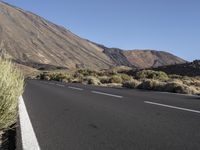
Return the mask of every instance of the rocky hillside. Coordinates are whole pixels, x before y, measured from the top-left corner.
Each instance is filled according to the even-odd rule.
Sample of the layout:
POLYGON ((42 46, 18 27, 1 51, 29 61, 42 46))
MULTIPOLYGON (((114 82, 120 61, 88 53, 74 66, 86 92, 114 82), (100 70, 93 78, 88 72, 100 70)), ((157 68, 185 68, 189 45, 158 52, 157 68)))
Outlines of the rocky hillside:
POLYGON ((165 52, 153 51, 124 51, 119 49, 113 48, 108 48, 99 44, 94 43, 85 39, 79 37, 68 30, 62 27, 48 21, 43 18, 32 13, 10 5, 4 2, 0 2, 0 53, 18 63, 24 65, 39 69, 59 69, 66 68, 70 69, 77 68, 103 69, 107 69, 114 66, 124 66, 144 68, 173 64, 177 64, 185 62, 185 61, 171 54, 165 52))
POLYGON ((167 73, 168 74, 175 74, 185 76, 200 76, 200 60, 196 60, 190 63, 179 64, 175 65, 163 66, 156 68, 154 68, 154 70, 161 71, 163 71, 167 73))
POLYGON ((79 37, 64 28, 54 24, 38 16, 31 13, 18 8, 14 7, 0 1, 0 48, 1 52, 6 53, 11 57, 18 62, 29 65, 38 66, 46 64, 54 66, 59 66, 69 68, 76 68, 80 67, 93 68, 108 68, 114 65, 113 61, 105 54, 104 54, 102 49, 86 40, 79 37))
POLYGON ((149 50, 133 50, 131 51, 124 51, 123 53, 129 62, 133 65, 139 68, 146 68, 162 66, 170 65, 175 64, 181 64, 186 62, 186 61, 178 57, 166 52, 161 51, 149 50))

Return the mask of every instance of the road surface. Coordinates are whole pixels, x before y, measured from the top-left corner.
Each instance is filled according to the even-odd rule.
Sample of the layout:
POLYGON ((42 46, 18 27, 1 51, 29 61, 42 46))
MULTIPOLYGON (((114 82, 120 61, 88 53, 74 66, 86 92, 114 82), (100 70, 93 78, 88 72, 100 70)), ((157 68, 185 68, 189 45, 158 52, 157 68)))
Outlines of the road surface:
POLYGON ((29 80, 28 79, 23 97, 34 131, 40 147, 43 150, 200 150, 200 99, 199 97, 165 93, 143 91, 124 89, 89 86, 78 84, 67 84, 56 82, 29 80))

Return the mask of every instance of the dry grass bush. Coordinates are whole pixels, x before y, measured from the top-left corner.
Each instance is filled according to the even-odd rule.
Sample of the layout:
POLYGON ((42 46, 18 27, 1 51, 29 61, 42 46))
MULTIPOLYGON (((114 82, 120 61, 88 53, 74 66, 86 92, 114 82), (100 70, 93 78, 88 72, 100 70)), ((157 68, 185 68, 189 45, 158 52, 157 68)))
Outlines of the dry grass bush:
POLYGON ((170 82, 166 84, 164 90, 168 92, 178 93, 185 94, 197 94, 199 93, 195 87, 193 86, 188 86, 179 82, 170 82))
POLYGON ((161 71, 145 70, 137 72, 135 76, 136 79, 133 79, 133 77, 128 75, 124 73, 119 73, 115 71, 111 70, 94 71, 86 69, 81 69, 83 70, 78 70, 73 73, 74 74, 60 73, 44 73, 39 76, 40 79, 49 80, 53 80, 66 82, 81 83, 88 84, 105 86, 114 87, 119 87, 121 86, 129 88, 136 88, 149 90, 164 91, 177 93, 190 94, 200 94, 200 77, 191 77, 176 75, 169 75, 169 76, 165 73, 161 71))
POLYGON ((101 83, 99 79, 95 77, 91 76, 87 76, 89 77, 84 78, 84 82, 85 80, 87 84, 94 85, 101 85, 101 83))
POLYGON ((198 92, 198 87, 200 87, 200 81, 198 77, 189 77, 185 76, 180 78, 176 79, 178 78, 174 79, 173 77, 173 79, 169 79, 168 82, 169 83, 178 83, 176 84, 187 86, 191 88, 197 89, 198 92))
POLYGON ((164 81, 169 79, 168 75, 164 72, 160 71, 146 70, 142 70, 144 71, 140 71, 136 73, 136 79, 151 79, 160 80, 164 81))
POLYGON ((110 82, 110 78, 107 76, 100 76, 102 77, 98 77, 98 78, 102 84, 106 84, 110 82))
POLYGON ((126 74, 120 74, 123 84, 124 82, 128 82, 132 80, 132 77, 126 74))
POLYGON ((110 78, 109 82, 112 83, 120 83, 120 85, 123 81, 120 75, 114 75, 110 78))
POLYGON ((99 72, 87 69, 82 69, 78 70, 74 73, 76 74, 80 74, 84 76, 96 76, 94 77, 98 76, 98 74, 99 72))
POLYGON ((38 79, 45 80, 50 80, 50 74, 48 72, 44 72, 38 75, 37 76, 36 78, 38 79))
POLYGON ((17 111, 18 105, 18 100, 20 95, 22 95, 24 86, 24 81, 22 73, 9 61, 7 60, 0 59, 0 90, 0 130, 5 130, 7 129, 16 122, 18 113, 17 111))
POLYGON ((134 89, 138 87, 139 84, 140 86, 141 82, 140 81, 133 79, 129 81, 123 83, 123 87, 134 89))
POLYGON ((146 79, 145 81, 144 79, 140 85, 138 85, 139 90, 140 89, 150 90, 163 91, 164 89, 164 87, 166 83, 161 81, 150 79, 146 79))
POLYGON ((38 79, 45 80, 61 81, 62 83, 62 81, 67 82, 72 81, 73 80, 73 76, 69 74, 65 73, 56 73, 44 72, 37 76, 38 79))
POLYGON ((168 75, 170 79, 182 79, 183 77, 179 75, 173 74, 169 75, 168 75))

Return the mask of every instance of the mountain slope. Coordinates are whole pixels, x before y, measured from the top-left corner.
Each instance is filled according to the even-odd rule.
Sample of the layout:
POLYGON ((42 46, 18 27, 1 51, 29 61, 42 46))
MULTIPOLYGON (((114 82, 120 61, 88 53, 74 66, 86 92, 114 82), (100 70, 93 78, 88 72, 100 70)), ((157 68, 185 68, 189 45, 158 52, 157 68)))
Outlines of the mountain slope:
POLYGON ((169 65, 186 63, 187 62, 183 59, 167 52, 162 51, 150 50, 123 50, 116 48, 108 48, 102 45, 101 45, 94 43, 95 44, 100 47, 104 49, 104 51, 103 52, 112 59, 115 63, 115 64, 120 65, 132 67, 137 68, 147 68, 163 66, 169 65))
POLYGON ((139 68, 146 68, 162 66, 170 65, 175 64, 181 64, 186 62, 186 61, 178 57, 166 52, 161 51, 149 50, 133 50, 131 51, 124 51, 123 53, 129 62, 133 65, 139 68))
POLYGON ((125 51, 120 49, 114 48, 108 48, 102 45, 94 43, 88 40, 79 37, 68 30, 60 26, 54 24, 32 13, 10 5, 4 2, 0 2, 0 53, 9 57, 17 63, 39 69, 47 69, 66 68, 70 69, 79 68, 102 69, 107 69, 114 66, 125 66, 142 68, 146 68, 165 65, 173 64, 177 64, 185 62, 185 61, 171 54, 165 52, 153 51, 125 51))
POLYGON ((24 63, 30 65, 33 63, 36 64, 48 64, 54 66, 60 66, 68 68, 84 67, 89 68, 108 68, 114 64, 112 60, 107 56, 103 53, 103 49, 79 37, 67 30, 62 27, 56 25, 38 16, 31 13, 18 8, 14 7, 0 1, 0 49, 2 53, 6 51, 8 55, 18 62, 24 63))

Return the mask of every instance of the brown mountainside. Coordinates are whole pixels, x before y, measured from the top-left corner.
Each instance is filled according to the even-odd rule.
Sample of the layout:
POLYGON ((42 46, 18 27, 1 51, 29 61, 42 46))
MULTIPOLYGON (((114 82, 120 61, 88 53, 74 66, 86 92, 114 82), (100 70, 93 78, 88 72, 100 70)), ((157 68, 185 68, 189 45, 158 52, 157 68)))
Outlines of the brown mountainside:
POLYGON ((186 62, 186 61, 178 57, 166 52, 161 51, 149 50, 142 50, 144 51, 138 50, 134 50, 130 51, 124 51, 124 54, 129 62, 133 65, 139 68, 145 68, 156 67, 169 65, 176 64, 181 64, 186 62))
POLYGON ((173 64, 177 64, 185 62, 185 61, 171 54, 165 52, 153 51, 124 51, 119 49, 113 48, 108 48, 104 46, 100 45, 79 37, 68 30, 62 27, 48 21, 30 12, 25 11, 19 8, 15 7, 3 2, 0 2, 0 52, 8 57, 12 58, 15 62, 36 68, 67 68, 71 69, 76 68, 104 69, 106 69, 115 66, 126 66, 143 68, 173 64))
POLYGON ((29 65, 34 64, 49 64, 55 66, 60 66, 68 68, 84 67, 91 68, 108 68, 113 65, 114 65, 112 61, 108 56, 104 54, 102 49, 95 45, 79 37, 67 30, 62 27, 56 25, 38 16, 31 13, 18 8, 14 7, 0 1, 0 50, 5 51, 15 60, 19 62, 26 63, 29 65))

